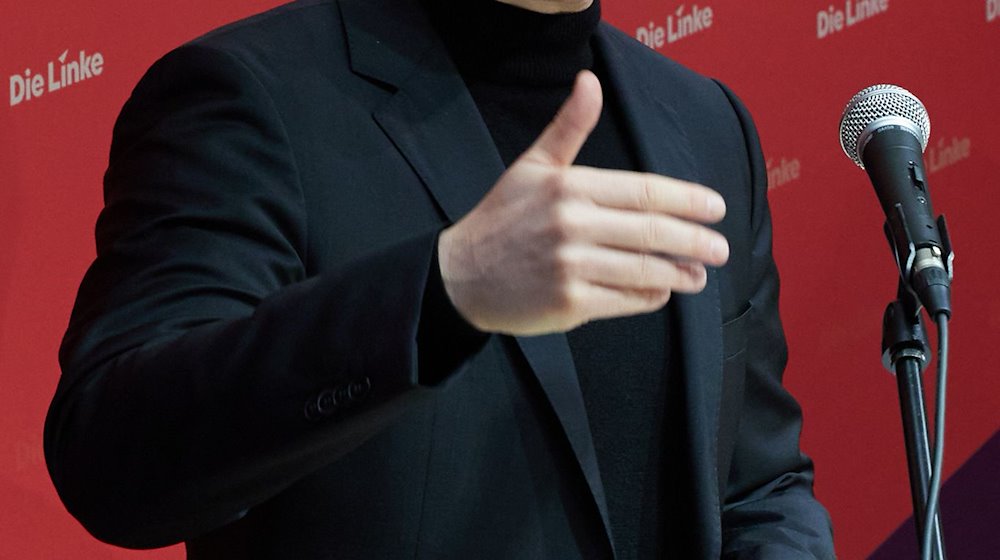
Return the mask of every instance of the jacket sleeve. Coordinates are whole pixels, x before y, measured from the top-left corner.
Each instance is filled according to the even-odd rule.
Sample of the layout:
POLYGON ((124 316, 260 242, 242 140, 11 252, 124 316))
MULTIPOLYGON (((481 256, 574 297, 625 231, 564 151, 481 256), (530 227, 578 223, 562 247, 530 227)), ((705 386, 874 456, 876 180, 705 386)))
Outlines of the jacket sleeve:
POLYGON ((808 558, 827 560, 834 558, 831 523, 826 511, 813 495, 813 465, 798 447, 802 420, 800 407, 782 385, 782 376, 787 360, 787 351, 778 309, 778 274, 772 255, 772 232, 767 199, 766 170, 756 130, 746 109, 730 90, 722 86, 740 120, 749 153, 753 186, 752 231, 753 237, 749 284, 751 290, 743 405, 723 506, 723 558, 727 560, 797 560, 808 558))
MULTIPOLYGON (((150 548, 186 540, 236 519, 297 480, 334 461, 392 422, 401 410, 433 391, 421 378, 440 380, 460 369, 465 360, 420 360, 418 339, 433 338, 422 323, 422 309, 438 231, 414 232, 413 237, 307 279, 305 209, 294 157, 283 124, 265 88, 239 59, 223 51, 191 44, 168 55, 151 68, 124 107, 115 128, 105 187, 105 205, 96 228, 97 258, 83 280, 59 357, 63 373, 46 421, 45 450, 51 477, 68 510, 101 540, 128 547, 150 548), (423 363, 447 363, 449 371, 419 371, 423 363)), ((477 348, 473 342, 463 356, 468 358, 477 348)))

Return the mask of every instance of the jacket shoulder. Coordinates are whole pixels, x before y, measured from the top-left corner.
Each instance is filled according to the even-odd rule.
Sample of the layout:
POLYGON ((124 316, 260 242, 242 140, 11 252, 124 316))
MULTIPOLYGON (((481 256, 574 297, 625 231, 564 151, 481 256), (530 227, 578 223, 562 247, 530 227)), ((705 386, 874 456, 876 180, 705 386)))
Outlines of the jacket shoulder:
POLYGON ((287 3, 224 25, 190 41, 186 44, 223 49, 243 47, 255 45, 261 48, 281 49, 296 41, 319 34, 332 34, 339 15, 335 0, 306 0, 287 3))

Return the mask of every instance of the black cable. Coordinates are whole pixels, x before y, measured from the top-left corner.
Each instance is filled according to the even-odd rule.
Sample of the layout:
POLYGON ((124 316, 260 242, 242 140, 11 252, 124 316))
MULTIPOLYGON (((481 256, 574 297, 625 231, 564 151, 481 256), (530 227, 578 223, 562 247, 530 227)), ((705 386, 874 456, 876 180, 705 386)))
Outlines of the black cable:
POLYGON ((944 313, 938 313, 934 318, 937 324, 938 341, 937 380, 934 429, 935 435, 930 486, 928 490, 928 498, 925 511, 924 528, 921 552, 923 560, 932 560, 932 536, 934 532, 940 493, 945 433, 945 413, 947 378, 948 350, 948 316, 944 313))

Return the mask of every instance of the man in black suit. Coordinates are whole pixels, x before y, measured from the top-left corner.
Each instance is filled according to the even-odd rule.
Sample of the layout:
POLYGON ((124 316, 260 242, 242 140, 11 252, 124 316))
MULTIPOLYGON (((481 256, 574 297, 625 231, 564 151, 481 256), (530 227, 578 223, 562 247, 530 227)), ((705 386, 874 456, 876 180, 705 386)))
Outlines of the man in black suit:
POLYGON ((135 548, 187 541, 189 558, 833 558, 828 517, 812 495, 812 466, 799 450, 800 411, 781 385, 785 349, 778 313, 763 160, 750 117, 728 90, 655 54, 600 21, 599 7, 588 0, 468 0, 323 0, 295 3, 216 31, 165 56, 141 80, 116 125, 97 236, 98 257, 84 280, 60 356, 64 372, 46 424, 46 452, 53 480, 68 509, 99 539, 135 548))

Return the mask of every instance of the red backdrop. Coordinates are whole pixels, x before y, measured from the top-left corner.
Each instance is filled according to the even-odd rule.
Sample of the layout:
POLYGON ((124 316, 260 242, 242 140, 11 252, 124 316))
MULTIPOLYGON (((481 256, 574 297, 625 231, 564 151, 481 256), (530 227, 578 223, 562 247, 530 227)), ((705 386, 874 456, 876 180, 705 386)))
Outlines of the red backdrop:
MULTIPOLYGON (((817 460, 817 492, 833 514, 839 556, 848 559, 867 556, 910 512, 894 380, 879 366, 880 311, 895 292, 894 270, 881 230, 882 218, 865 175, 840 153, 836 127, 845 102, 859 89, 875 83, 897 83, 919 95, 930 112, 934 130, 926 156, 936 211, 947 213, 957 251, 946 476, 954 471, 1000 426, 1000 380, 987 363, 990 334, 1000 328, 1000 300, 991 294, 1000 276, 994 256, 1000 248, 987 216, 999 172, 1000 119, 995 104, 1000 88, 995 62, 1000 45, 1000 0, 834 0, 777 1, 711 0, 696 4, 665 0, 605 0, 604 18, 659 51, 732 86, 750 107, 760 128, 771 177, 777 256, 783 277, 783 313, 792 353, 786 380, 805 408, 804 448, 817 460)), ((183 557, 180 547, 150 552, 127 551, 103 545, 89 537, 63 509, 48 479, 41 450, 41 432, 45 411, 59 374, 55 355, 78 282, 93 255, 92 227, 100 205, 100 184, 115 116, 140 74, 163 52, 218 25, 277 4, 273 1, 139 3, 110 0, 87 6, 65 0, 44 0, 29 4, 7 0, 0 4, 0 75, 6 91, 0 99, 0 404, 0 558, 117 559, 183 557), (49 64, 58 86, 49 87, 49 64)))

